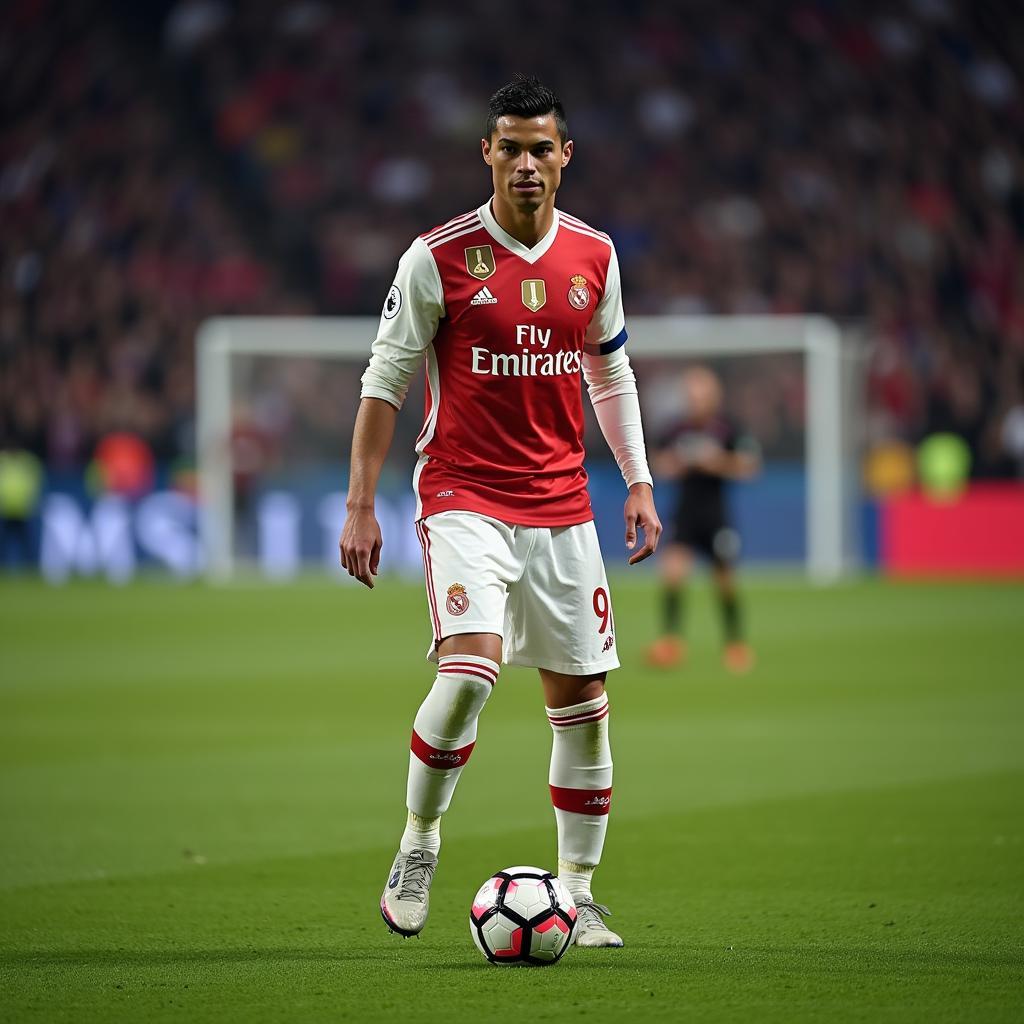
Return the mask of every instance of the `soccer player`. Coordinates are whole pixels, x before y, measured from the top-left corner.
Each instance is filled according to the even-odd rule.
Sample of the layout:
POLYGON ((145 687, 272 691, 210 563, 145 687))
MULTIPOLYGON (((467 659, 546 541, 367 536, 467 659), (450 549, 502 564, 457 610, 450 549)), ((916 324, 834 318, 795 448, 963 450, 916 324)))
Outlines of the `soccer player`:
POLYGON ((654 553, 661 532, 648 469, 635 379, 623 346, 626 341, 617 259, 610 237, 554 207, 562 171, 573 157, 562 105, 554 93, 534 79, 519 77, 492 96, 481 154, 491 170, 494 193, 484 204, 418 237, 403 256, 385 304, 363 387, 353 440, 347 519, 340 541, 341 563, 352 576, 373 588, 382 539, 373 511, 376 483, 410 379, 422 361, 426 362, 426 417, 416 445, 417 530, 422 547, 437 676, 414 720, 409 761, 406 827, 381 899, 381 914, 390 929, 408 937, 423 930, 440 842, 440 822, 475 743, 478 718, 497 680, 501 662, 538 668, 553 738, 549 779, 558 837, 558 872, 578 903, 578 946, 622 946, 622 939, 606 926, 607 909, 594 902, 590 882, 603 848, 613 787, 605 677, 617 664, 612 606, 588 496, 583 443, 582 373, 601 428, 629 488, 623 515, 630 565, 654 553))
POLYGON ((684 416, 662 435, 654 461, 658 474, 680 480, 683 484, 670 542, 663 546, 661 557, 664 635, 649 648, 648 662, 659 667, 673 667, 686 661, 686 641, 682 638, 684 589, 693 564, 694 551, 709 559, 722 617, 724 637, 723 661, 729 670, 740 674, 753 668, 753 652, 745 641, 735 577, 735 562, 739 549, 739 535, 729 522, 725 496, 727 481, 749 479, 760 471, 760 457, 757 443, 739 430, 734 422, 722 412, 721 382, 709 368, 698 366, 690 368, 682 378, 684 416))

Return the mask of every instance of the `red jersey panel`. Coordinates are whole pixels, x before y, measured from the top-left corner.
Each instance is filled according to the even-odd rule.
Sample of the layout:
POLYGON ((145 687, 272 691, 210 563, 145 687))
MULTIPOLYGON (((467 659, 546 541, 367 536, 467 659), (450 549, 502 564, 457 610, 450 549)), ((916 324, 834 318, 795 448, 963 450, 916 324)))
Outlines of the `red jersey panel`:
MULTIPOLYGON (((433 325, 419 317, 423 307, 436 307, 436 329, 425 347, 427 376, 426 417, 416 448, 420 457, 414 477, 421 518, 443 511, 473 511, 519 525, 553 527, 592 520, 584 461, 581 373, 583 352, 610 351, 624 341, 618 271, 610 238, 559 212, 547 236, 530 250, 500 229, 486 205, 422 236, 407 254, 409 266, 400 271, 389 297, 393 319, 409 323, 406 333, 425 335, 433 325)), ((386 302, 381 328, 401 345, 402 328, 388 332, 389 306, 386 302)))

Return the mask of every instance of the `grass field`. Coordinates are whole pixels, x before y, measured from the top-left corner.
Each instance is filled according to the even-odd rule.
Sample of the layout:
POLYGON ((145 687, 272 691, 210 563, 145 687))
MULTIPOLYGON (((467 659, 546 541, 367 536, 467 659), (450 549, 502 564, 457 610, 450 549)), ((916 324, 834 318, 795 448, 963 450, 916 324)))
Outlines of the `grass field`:
POLYGON ((746 679, 732 679, 717 666, 715 617, 703 588, 691 600, 695 651, 686 673, 660 675, 640 667, 640 651, 652 634, 653 597, 648 584, 622 579, 614 590, 623 669, 611 679, 615 796, 608 846, 595 890, 628 943, 623 951, 572 951, 552 970, 503 970, 487 966, 471 944, 466 918, 473 891, 492 871, 514 863, 554 864, 553 817, 545 793, 549 734, 533 673, 506 669, 481 723, 480 740, 446 823, 430 925, 418 941, 390 936, 376 906, 402 825, 407 739, 415 707, 431 681, 422 590, 390 580, 371 593, 319 583, 215 590, 145 583, 119 590, 83 583, 59 591, 29 582, 0 584, 0 1018, 4 1021, 668 1020, 721 1021, 1020 1021, 1024 1015, 1024 587, 858 584, 823 591, 769 579, 750 583, 750 616, 760 667, 746 679))

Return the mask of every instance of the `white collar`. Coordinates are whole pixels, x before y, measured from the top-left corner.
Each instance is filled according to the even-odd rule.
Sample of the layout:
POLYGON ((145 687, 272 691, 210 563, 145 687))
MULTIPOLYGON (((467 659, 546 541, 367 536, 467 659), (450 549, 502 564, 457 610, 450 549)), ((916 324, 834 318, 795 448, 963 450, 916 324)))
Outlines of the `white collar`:
POLYGON ((487 200, 477 211, 486 230, 497 242, 530 264, 534 264, 549 250, 555 239, 559 226, 559 214, 557 208, 553 212, 553 218, 551 226, 548 231, 531 249, 509 234, 498 224, 491 211, 491 200, 487 200))

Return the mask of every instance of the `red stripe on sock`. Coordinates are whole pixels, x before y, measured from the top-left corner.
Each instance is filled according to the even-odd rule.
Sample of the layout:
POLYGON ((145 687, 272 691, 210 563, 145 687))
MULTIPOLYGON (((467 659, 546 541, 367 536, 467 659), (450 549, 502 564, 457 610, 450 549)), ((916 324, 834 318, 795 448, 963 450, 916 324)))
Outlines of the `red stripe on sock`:
POLYGON ((411 751, 428 767, 445 770, 463 766, 468 760, 475 745, 475 742, 453 750, 445 750, 434 747, 427 743, 413 729, 411 741, 411 751))
POLYGON ((439 658, 439 664, 443 667, 450 667, 454 666, 463 667, 468 667, 495 675, 497 675, 497 669, 491 668, 489 664, 460 660, 460 656, 456 655, 449 655, 439 658))
POLYGON ((606 704, 602 707, 591 712, 587 712, 579 715, 571 716, 556 717, 548 715, 549 722, 555 726, 568 726, 582 724, 600 720, 608 715, 610 706, 606 704))
POLYGON ((611 788, 596 790, 582 790, 565 788, 549 785, 552 802, 555 808, 576 813, 591 815, 608 815, 610 807, 611 788))
POLYGON ((476 663, 454 660, 457 656, 447 656, 439 659, 439 671, 453 671, 479 674, 489 679, 493 683, 497 680, 498 672, 488 666, 476 663))
POLYGON ((487 682, 492 688, 495 684, 496 680, 496 676, 490 676, 481 671, 477 671, 476 668, 467 668, 451 669, 446 667, 439 669, 439 675, 467 676, 473 676, 487 682))

